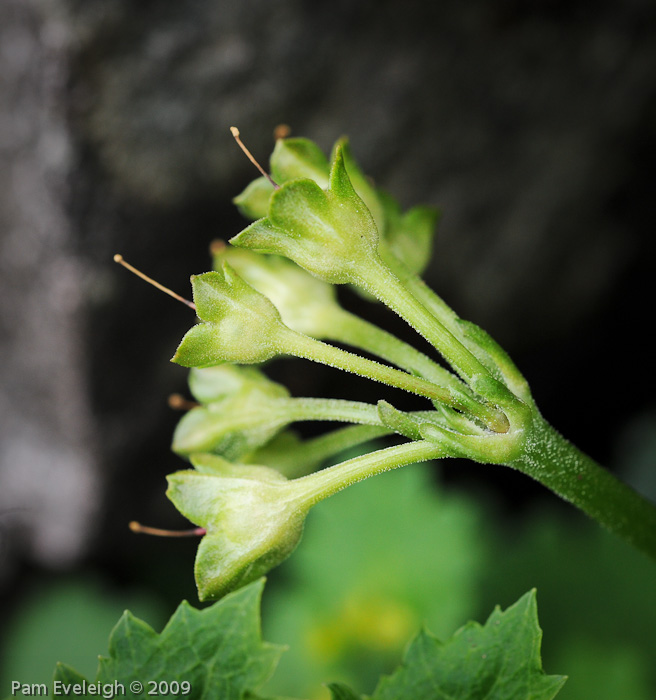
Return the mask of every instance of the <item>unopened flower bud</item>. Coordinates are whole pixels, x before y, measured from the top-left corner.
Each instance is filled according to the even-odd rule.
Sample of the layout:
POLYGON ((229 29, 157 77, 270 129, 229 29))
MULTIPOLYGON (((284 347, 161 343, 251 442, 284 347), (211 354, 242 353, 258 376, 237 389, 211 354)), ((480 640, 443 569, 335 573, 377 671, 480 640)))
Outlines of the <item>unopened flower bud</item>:
POLYGON ((203 322, 196 325, 184 336, 172 361, 187 367, 209 367, 223 362, 258 363, 270 359, 278 353, 277 342, 279 333, 286 330, 274 305, 265 297, 245 282, 226 264, 221 272, 215 271, 192 277, 193 294, 198 316, 203 322))
POLYGON ((252 224, 231 240, 233 244, 260 252, 282 254, 327 283, 350 283, 361 265, 367 265, 372 258, 377 258, 378 231, 370 212, 355 191, 345 168, 342 149, 338 146, 333 162, 328 189, 324 191, 313 181, 305 179, 289 181, 272 194, 268 216, 252 224))
POLYGON ((200 599, 204 601, 221 597, 225 593, 255 580, 288 557, 297 545, 301 537, 308 506, 295 482, 289 482, 276 471, 265 467, 232 464, 217 457, 202 455, 196 461, 196 470, 182 471, 169 475, 167 495, 179 511, 192 522, 207 530, 198 547, 195 565, 195 576, 200 599))

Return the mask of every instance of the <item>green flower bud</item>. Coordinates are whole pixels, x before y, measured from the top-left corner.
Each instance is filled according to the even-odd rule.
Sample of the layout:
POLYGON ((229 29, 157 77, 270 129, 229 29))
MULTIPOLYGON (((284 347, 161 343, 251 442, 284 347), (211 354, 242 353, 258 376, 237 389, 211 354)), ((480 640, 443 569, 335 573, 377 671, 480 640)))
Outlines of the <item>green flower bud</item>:
MULTIPOLYGON (((187 456, 193 453, 205 452, 218 454, 228 459, 239 459, 265 444, 289 423, 288 399, 290 394, 285 387, 269 380, 257 371, 227 365, 204 370, 195 370, 199 373, 220 374, 221 378, 211 376, 211 386, 217 394, 221 386, 220 379, 228 380, 223 388, 226 392, 222 397, 187 412, 177 424, 174 434, 172 448, 176 453, 187 456)), ((208 382, 204 382, 200 394, 206 397, 212 394, 208 390, 208 382)), ((198 385, 198 374, 190 381, 190 385, 198 385)))
POLYGON ((216 250, 214 257, 215 266, 227 261, 252 287, 270 299, 278 310, 285 325, 301 333, 315 337, 325 337, 334 322, 335 317, 342 311, 337 301, 334 287, 314 277, 287 259, 279 256, 259 254, 249 250, 226 246, 216 250))
POLYGON ((208 367, 224 362, 237 362, 247 364, 263 362, 278 354, 277 340, 280 333, 288 330, 282 323, 279 313, 270 301, 245 282, 226 264, 221 272, 211 272, 192 277, 193 295, 198 317, 205 323, 196 324, 183 338, 172 361, 187 367, 208 367))
POLYGON ((359 267, 368 265, 372 258, 377 258, 378 232, 371 214, 352 186, 345 167, 342 149, 338 145, 332 167, 329 187, 325 192, 313 181, 304 179, 294 180, 282 185, 271 197, 268 217, 255 222, 231 240, 233 244, 261 252, 278 254, 289 258, 322 280, 332 283, 345 283, 353 281, 359 267))
POLYGON ((195 459, 196 471, 181 471, 169 476, 167 495, 179 511, 192 522, 206 530, 198 549, 195 564, 195 577, 200 599, 204 601, 220 597, 231 590, 255 580, 288 557, 300 541, 305 518, 309 508, 295 482, 289 482, 275 470, 258 466, 234 465, 216 457, 202 455, 195 459))
MULTIPOLYGON (((318 146, 308 139, 302 138, 290 138, 286 139, 278 139, 270 159, 270 170, 274 181, 279 185, 293 179, 306 178, 313 180, 322 188, 327 187, 330 168, 327 158, 318 146)), ((242 193, 232 200, 246 218, 253 220, 265 217, 268 212, 270 198, 274 191, 274 187, 266 177, 260 177, 250 183, 242 193)))
MULTIPOLYGON (((337 151, 341 150, 346 171, 355 191, 369 210, 385 245, 381 246, 379 253, 386 260, 390 253, 396 256, 415 274, 420 274, 425 268, 430 257, 432 240, 439 213, 436 209, 428 207, 416 207, 403 214, 399 205, 390 195, 374 186, 370 178, 365 175, 352 155, 348 139, 342 136, 333 147, 333 161, 337 151)), ((293 179, 303 178, 313 180, 321 188, 328 188, 330 167, 327 159, 319 147, 310 140, 304 138, 278 139, 270 160, 270 168, 273 179, 279 186, 293 179)), ((271 182, 263 176, 251 182, 233 201, 246 218, 256 220, 267 216, 271 197, 275 190, 271 182)))
POLYGON ((205 404, 219 401, 238 394, 256 391, 272 396, 289 396, 286 388, 280 384, 271 380, 261 371, 253 367, 245 367, 226 364, 207 368, 192 368, 189 374, 189 386, 192 394, 200 403, 205 404))

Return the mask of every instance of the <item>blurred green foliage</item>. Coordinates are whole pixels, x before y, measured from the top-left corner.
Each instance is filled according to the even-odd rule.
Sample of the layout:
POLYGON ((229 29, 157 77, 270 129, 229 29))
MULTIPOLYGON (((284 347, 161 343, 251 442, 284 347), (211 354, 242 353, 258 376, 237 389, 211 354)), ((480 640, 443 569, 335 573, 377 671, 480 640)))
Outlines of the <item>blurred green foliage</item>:
POLYGON ((129 609, 155 626, 161 626, 167 617, 164 608, 157 599, 143 591, 117 591, 109 589, 93 578, 54 579, 25 592, 22 603, 3 632, 5 650, 0 665, 0 694, 8 693, 13 680, 28 683, 51 683, 57 661, 64 661, 90 677, 95 677, 99 654, 106 654, 109 634, 125 609, 129 609))
MULTIPOLYGON (((468 619, 483 621, 497 603, 504 608, 536 586, 540 623, 544 631, 543 660, 546 673, 564 673, 570 677, 558 696, 558 700, 652 700, 656 695, 656 641, 652 635, 656 624, 656 569, 650 561, 553 498, 551 505, 505 519, 482 499, 441 487, 433 466, 415 465, 368 480, 344 491, 316 507, 307 522, 305 535, 295 555, 275 572, 263 600, 263 638, 289 647, 265 692, 314 699, 330 697, 323 683, 332 679, 372 693, 380 675, 391 672, 399 664, 405 645, 424 625, 439 638, 445 640, 468 619)), ((96 580, 53 580, 27 593, 4 631, 5 653, 0 669, 1 689, 7 689, 12 679, 33 683, 50 682, 56 661, 64 661, 89 677, 95 675, 97 655, 106 653, 108 635, 125 607, 160 630, 167 614, 157 600, 142 592, 110 592, 96 580)))
POLYGON ((656 679, 652 662, 656 655, 656 641, 651 633, 656 623, 656 571, 652 562, 580 515, 554 501, 553 507, 504 522, 491 506, 478 499, 441 488, 427 466, 415 465, 366 481, 343 492, 315 508, 307 522, 305 536, 294 556, 283 565, 264 599, 263 622, 265 639, 289 645, 268 691, 317 699, 330 697, 320 684, 331 678, 371 692, 380 673, 389 673, 398 665, 405 645, 424 623, 438 638, 446 639, 468 619, 483 621, 495 605, 507 606, 532 587, 536 587, 541 625, 544 631, 543 658, 546 673, 566 673, 570 678, 558 696, 559 700, 618 700, 650 700, 656 697, 656 679))
POLYGON ((444 640, 466 621, 476 599, 477 583, 483 574, 485 553, 479 533, 484 524, 475 505, 461 496, 440 494, 431 482, 430 469, 419 464, 379 476, 352 487, 316 506, 308 519, 303 540, 294 555, 280 568, 277 586, 270 586, 263 602, 264 637, 272 642, 289 644, 290 650, 284 655, 269 691, 285 695, 301 694, 307 697, 328 697, 327 691, 316 695, 325 679, 334 679, 371 692, 380 675, 397 667, 403 647, 423 625, 444 640))

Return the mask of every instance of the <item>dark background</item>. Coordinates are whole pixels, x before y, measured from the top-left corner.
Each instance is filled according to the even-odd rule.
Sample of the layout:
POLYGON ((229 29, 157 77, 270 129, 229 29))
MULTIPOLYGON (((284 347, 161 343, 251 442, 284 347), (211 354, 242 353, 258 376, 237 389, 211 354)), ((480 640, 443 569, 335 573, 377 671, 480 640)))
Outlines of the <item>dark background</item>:
MULTIPOLYGON (((328 150, 336 138, 347 133, 362 167, 406 206, 423 203, 440 206, 443 214, 427 279, 460 314, 486 328, 512 355, 529 380, 544 415, 578 446, 655 498, 655 467, 629 458, 642 440, 653 439, 656 411, 653 395, 653 164, 656 153, 656 18, 653 2, 455 2, 206 1, 6 0, 0 5, 0 353, 0 596, 0 626, 36 578, 78 570, 98 572, 119 586, 139 581, 175 603, 183 596, 195 599, 190 567, 195 546, 134 537, 125 526, 132 519, 175 528, 183 523, 164 496, 164 476, 182 465, 167 449, 177 417, 165 404, 171 391, 184 391, 186 371, 167 362, 193 319, 189 310, 150 289, 111 262, 116 251, 167 286, 187 295, 189 275, 209 269, 208 243, 234 235, 245 224, 230 201, 257 174, 230 138, 229 127, 236 124, 252 151, 264 164, 273 145, 272 129, 282 121, 328 150)), ((524 478, 500 469, 455 462, 444 466, 444 480, 495 493, 512 519, 532 500, 553 498, 524 478)), ((381 398, 381 388, 320 367, 282 359, 271 370, 297 395, 381 398)), ((381 309, 345 295, 345 303, 410 339, 403 325, 381 309)))

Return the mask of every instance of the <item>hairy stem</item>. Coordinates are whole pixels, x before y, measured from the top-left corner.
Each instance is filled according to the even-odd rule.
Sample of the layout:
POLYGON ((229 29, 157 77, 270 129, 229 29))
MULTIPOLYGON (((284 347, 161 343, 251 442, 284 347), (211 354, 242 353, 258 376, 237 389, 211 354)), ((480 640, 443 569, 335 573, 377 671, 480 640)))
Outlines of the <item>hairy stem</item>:
POLYGON ((452 373, 409 344, 401 340, 392 334, 356 315, 339 308, 335 313, 335 318, 331 321, 329 335, 325 336, 331 340, 351 345, 371 354, 375 355, 407 371, 418 375, 435 383, 463 390, 466 386, 452 373))
POLYGON ((390 435, 393 431, 387 427, 371 425, 354 425, 337 429, 316 437, 305 440, 297 445, 293 445, 283 451, 267 452, 267 446, 262 448, 252 456, 251 462, 265 464, 281 471, 288 478, 296 478, 306 475, 324 461, 344 451, 380 437, 390 435))
POLYGON ((656 560, 656 506, 613 475, 566 440, 541 417, 537 417, 527 439, 525 453, 509 465, 532 477, 565 500, 570 502, 605 527, 656 560))
POLYGON ((386 448, 348 460, 339 464, 300 478, 291 483, 297 484, 305 503, 309 507, 351 485, 377 474, 410 464, 426 461, 444 456, 444 452, 441 447, 433 443, 421 440, 386 448))
POLYGON ((431 399, 440 401, 455 408, 466 408, 459 396, 456 396, 447 388, 389 366, 356 355, 288 329, 280 345, 280 352, 308 359, 337 368, 431 399))

